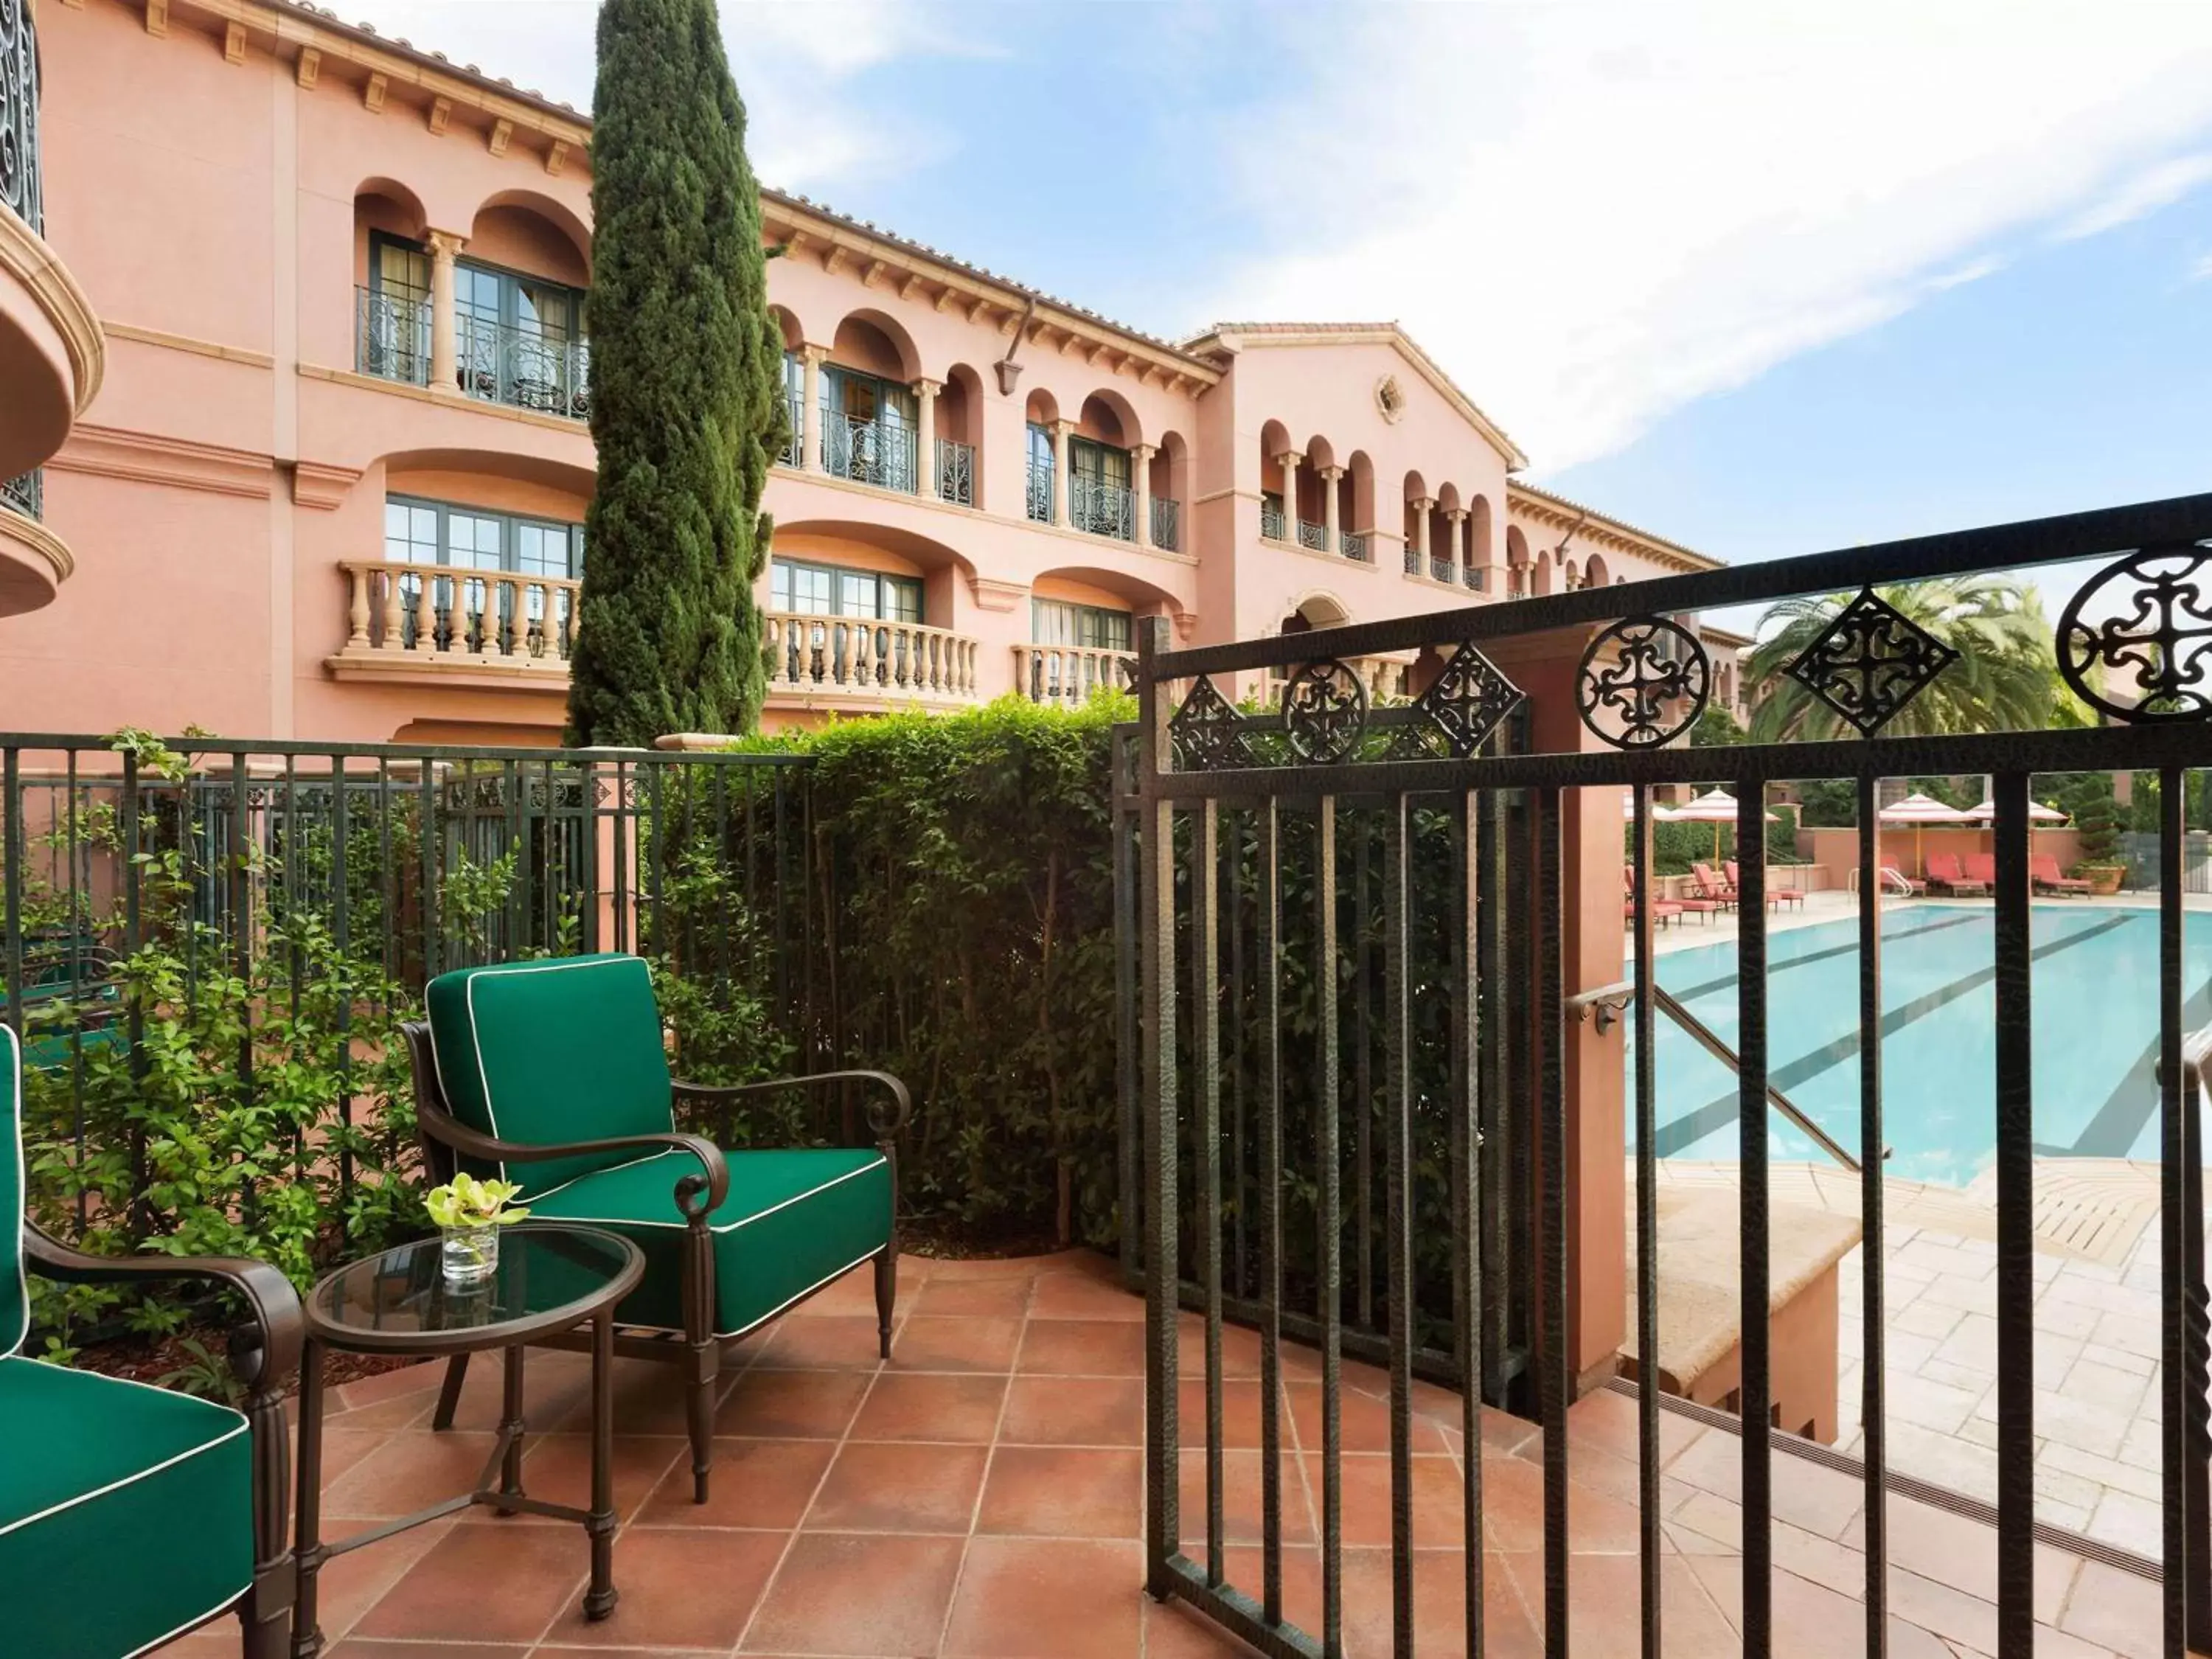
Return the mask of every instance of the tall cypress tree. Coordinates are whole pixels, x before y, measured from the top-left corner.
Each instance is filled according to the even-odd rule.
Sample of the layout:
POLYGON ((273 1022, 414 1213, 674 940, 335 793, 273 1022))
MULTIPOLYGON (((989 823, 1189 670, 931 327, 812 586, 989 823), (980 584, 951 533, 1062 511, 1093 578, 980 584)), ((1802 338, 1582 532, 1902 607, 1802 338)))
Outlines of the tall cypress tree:
POLYGON ((781 334, 768 310, 758 191, 744 150, 744 112, 727 67, 714 0, 604 0, 599 19, 592 143, 594 239, 590 391, 599 483, 590 508, 568 714, 571 743, 644 746, 672 731, 750 731, 764 696, 761 619, 751 590, 766 556, 771 525, 757 511, 773 450, 781 434, 781 334))

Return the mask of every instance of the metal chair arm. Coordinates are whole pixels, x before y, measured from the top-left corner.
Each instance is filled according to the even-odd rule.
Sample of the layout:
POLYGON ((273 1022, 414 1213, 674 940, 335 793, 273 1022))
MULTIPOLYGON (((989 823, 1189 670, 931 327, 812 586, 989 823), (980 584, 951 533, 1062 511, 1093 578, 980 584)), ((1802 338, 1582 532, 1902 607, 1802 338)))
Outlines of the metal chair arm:
POLYGON ((505 1162, 534 1162, 655 1146, 687 1152, 701 1164, 702 1175, 686 1175, 677 1183, 676 1194, 679 1208, 688 1218, 695 1214, 692 1200, 703 1194, 706 1201, 696 1212, 708 1214, 720 1206, 728 1193, 728 1165, 720 1148, 705 1137, 678 1131, 660 1132, 567 1143, 515 1143, 482 1133, 437 1107, 417 1101, 418 1122, 427 1133, 460 1152, 473 1158, 505 1162))
POLYGON ((890 1094, 889 1101, 870 1097, 866 1107, 871 1129, 880 1141, 887 1141, 905 1125, 911 1115, 911 1095, 906 1085, 893 1074, 876 1070, 841 1070, 829 1073, 787 1077, 756 1083, 732 1085, 707 1085, 677 1080, 672 1085, 676 1098, 710 1104, 725 1103, 746 1097, 790 1088, 854 1082, 879 1085, 890 1094))

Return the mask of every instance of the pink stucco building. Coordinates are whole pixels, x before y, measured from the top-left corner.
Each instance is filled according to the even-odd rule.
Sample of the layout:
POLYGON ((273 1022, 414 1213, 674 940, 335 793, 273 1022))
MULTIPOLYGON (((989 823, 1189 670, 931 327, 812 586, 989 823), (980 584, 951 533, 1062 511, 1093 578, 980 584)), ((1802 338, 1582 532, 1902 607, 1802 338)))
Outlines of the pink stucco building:
MULTIPOLYGON (((100 324, 79 349, 49 318, 36 402, 0 415, 0 477, 44 459, 45 605, 0 632, 13 728, 98 731, 126 723, 283 737, 549 742, 558 734, 593 453, 588 430, 590 126, 574 110, 302 6, 255 0, 40 0, 47 265, 72 274, 76 309, 100 324)), ((1703 556, 1516 481, 1525 459, 1502 427, 1391 324, 1228 324, 1170 343, 807 201, 768 193, 763 204, 796 438, 766 493, 778 530, 759 596, 770 612, 772 726, 846 710, 957 707, 1008 693, 1073 697, 1116 670, 1135 617, 1165 614, 1191 642, 1372 618, 1705 567, 1703 556)), ((1421 664, 1376 661, 1377 689, 1397 690, 1421 664)), ((0 313, 11 325, 39 304, 3 289, 0 313)))

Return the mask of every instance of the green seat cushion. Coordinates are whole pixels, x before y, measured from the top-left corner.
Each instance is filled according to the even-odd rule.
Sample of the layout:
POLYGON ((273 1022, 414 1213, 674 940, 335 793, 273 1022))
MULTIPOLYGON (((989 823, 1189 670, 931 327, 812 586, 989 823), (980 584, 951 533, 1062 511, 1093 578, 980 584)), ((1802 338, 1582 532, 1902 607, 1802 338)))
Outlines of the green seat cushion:
MULTIPOLYGON (((426 1002, 440 1083, 453 1115, 472 1127, 507 1140, 539 1144, 573 1142, 667 1131, 672 1127, 671 1084, 648 965, 634 956, 610 954, 467 969, 439 975, 427 988, 426 1002)), ((509 1164, 497 1172, 533 1195, 629 1158, 631 1153, 615 1153, 509 1164)))
MULTIPOLYGON (((892 1179, 888 1160, 874 1150, 799 1149, 726 1152, 731 1183, 724 1202, 709 1218, 715 1264, 717 1334, 740 1334, 886 1246, 891 1231, 892 1179)), ((679 1150, 581 1176, 533 1205, 534 1218, 597 1222, 634 1240, 646 1255, 646 1277, 617 1312, 623 1323, 681 1329, 682 1258, 686 1224, 673 1194, 678 1181, 700 1169, 696 1159, 679 1150)))
POLYGON ((11 1356, 0 1363, 0 1584, 8 1587, 0 1620, 6 1650, 51 1659, 112 1659, 137 1653, 222 1609, 246 1589, 252 1573, 252 1449, 246 1418, 228 1407, 161 1389, 11 1356))

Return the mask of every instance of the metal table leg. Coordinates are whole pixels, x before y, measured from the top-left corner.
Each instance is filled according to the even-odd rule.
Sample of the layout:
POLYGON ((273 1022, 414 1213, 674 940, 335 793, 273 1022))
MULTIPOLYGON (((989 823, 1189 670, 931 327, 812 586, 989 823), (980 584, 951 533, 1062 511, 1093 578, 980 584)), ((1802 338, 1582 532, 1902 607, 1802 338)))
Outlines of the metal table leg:
MULTIPOLYGON (((502 1433, 506 1437, 500 1490, 502 1495, 522 1495, 521 1467, 525 1430, 524 1408, 524 1382, 525 1346, 517 1344, 503 1350, 502 1433)), ((495 1513, 504 1516, 517 1512, 510 1508, 497 1508, 495 1513)))
POLYGON ((292 1659, 312 1659, 321 1651, 322 1638, 318 1621, 318 1575, 325 1554, 319 1538, 319 1492, 325 1397, 324 1346, 310 1336, 301 1350, 298 1417, 297 1526, 295 1552, 297 1577, 291 1647, 292 1659))
POLYGON ((598 1620, 609 1617, 618 1598, 611 1577, 611 1546, 617 1522, 612 1499, 614 1311, 611 1304, 594 1317, 592 1346, 592 1506, 585 1526, 591 1541, 591 1577, 583 1604, 588 1620, 598 1620))

